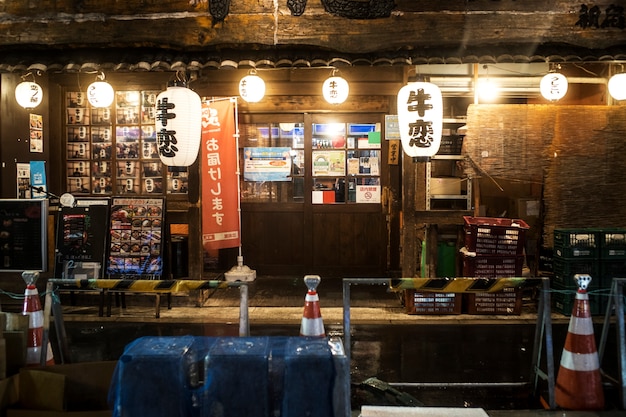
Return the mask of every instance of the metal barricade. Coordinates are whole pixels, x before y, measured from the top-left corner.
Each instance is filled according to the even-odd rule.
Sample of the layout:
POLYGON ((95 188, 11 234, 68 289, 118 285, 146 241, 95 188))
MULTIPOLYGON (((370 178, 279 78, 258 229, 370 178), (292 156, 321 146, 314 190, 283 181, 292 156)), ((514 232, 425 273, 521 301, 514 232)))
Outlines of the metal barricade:
MULTIPOLYGON (((550 409, 556 409, 555 394, 555 375, 550 298, 550 283, 548 278, 498 278, 491 280, 491 286, 484 291, 497 291, 508 286, 517 286, 530 281, 537 281, 537 285, 541 284, 541 289, 537 315, 533 351, 533 359, 531 373, 536 394, 539 378, 546 380, 548 384, 548 404, 550 409), (545 344, 547 370, 544 372, 540 367, 543 341, 545 344)), ((351 327, 350 302, 352 285, 375 285, 390 286, 393 280, 395 289, 416 288, 426 291, 431 291, 464 292, 480 279, 474 278, 398 278, 394 279, 386 278, 343 278, 343 320, 344 348, 349 361, 351 356, 351 327), (439 280, 444 282, 429 289, 427 284, 439 280)), ((450 382, 446 383, 394 383, 389 385, 396 386, 427 387, 457 387, 461 386, 475 387, 512 386, 526 385, 526 383, 515 382, 507 383, 475 383, 450 382)))

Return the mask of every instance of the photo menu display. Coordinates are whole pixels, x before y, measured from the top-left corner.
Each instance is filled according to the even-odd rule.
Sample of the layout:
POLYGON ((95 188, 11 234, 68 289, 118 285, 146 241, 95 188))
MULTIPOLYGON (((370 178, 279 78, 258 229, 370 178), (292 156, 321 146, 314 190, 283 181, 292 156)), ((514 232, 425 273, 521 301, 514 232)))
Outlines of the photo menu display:
POLYGON ((114 279, 161 279, 163 272, 163 248, 162 244, 164 225, 164 198, 113 198, 111 210, 110 233, 110 242, 107 272, 108 277, 114 279))

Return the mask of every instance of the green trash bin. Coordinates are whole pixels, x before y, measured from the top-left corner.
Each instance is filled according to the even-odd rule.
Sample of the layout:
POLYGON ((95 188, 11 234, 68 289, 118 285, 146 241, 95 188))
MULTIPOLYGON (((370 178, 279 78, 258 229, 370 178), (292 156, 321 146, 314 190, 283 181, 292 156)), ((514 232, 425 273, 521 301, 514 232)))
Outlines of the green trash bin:
POLYGON ((438 244, 436 275, 438 277, 456 277, 456 246, 455 242, 450 242, 442 241, 438 243, 438 244))

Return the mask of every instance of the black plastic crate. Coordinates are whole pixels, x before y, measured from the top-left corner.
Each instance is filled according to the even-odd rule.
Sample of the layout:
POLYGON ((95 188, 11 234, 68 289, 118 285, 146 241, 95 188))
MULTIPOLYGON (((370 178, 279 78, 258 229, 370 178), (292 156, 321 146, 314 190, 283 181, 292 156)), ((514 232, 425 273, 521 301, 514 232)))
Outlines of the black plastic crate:
MULTIPOLYGON (((552 286, 551 297, 552 310, 567 316, 571 316, 573 309, 576 295, 576 291, 571 289, 565 288, 561 286, 553 284, 552 286)), ((605 313, 608 302, 608 294, 593 292, 588 293, 589 301, 589 307, 591 315, 601 315, 605 313)))
POLYGON ((610 289, 612 285, 613 278, 626 278, 626 259, 611 259, 607 260, 600 260, 600 267, 601 287, 606 289, 610 289))
POLYGON ((600 244, 600 259, 626 259, 626 229, 604 229, 599 232, 600 244))
POLYGON ((600 253, 599 229, 554 229, 554 255, 563 258, 590 259, 598 258, 600 253))
POLYGON ((599 262, 595 259, 570 259, 566 258, 556 257, 553 260, 553 266, 554 274, 552 280, 555 283, 565 288, 572 289, 577 289, 578 286, 574 278, 576 274, 583 274, 590 275, 592 279, 590 286, 590 288, 599 289, 602 285, 602 280, 600 272, 599 262))

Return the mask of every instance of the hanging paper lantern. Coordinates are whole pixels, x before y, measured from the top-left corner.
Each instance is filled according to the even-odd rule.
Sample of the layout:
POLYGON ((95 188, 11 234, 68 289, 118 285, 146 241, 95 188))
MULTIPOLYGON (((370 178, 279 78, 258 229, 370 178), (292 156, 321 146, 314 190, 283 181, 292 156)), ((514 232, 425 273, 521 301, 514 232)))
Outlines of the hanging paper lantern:
POLYGON ((239 85, 239 89, 240 95, 245 101, 255 103, 259 101, 264 97, 265 93, 265 83, 262 78, 261 78, 255 74, 249 74, 241 79, 239 85))
POLYGON ((96 81, 88 86, 87 93, 87 97, 89 102, 93 107, 100 108, 104 108, 109 107, 113 103, 114 95, 114 91, 112 87, 108 82, 104 81, 96 81))
POLYGON ((540 83, 540 91, 543 97, 548 100, 553 101, 557 101, 564 97, 568 89, 568 82, 566 77, 562 74, 555 72, 551 72, 543 77, 540 83))
POLYGON ((156 122, 155 122, 158 151, 161 161, 165 164, 171 166, 191 166, 195 161, 199 151, 201 136, 201 100, 197 93, 185 87, 172 86, 157 96, 156 105, 156 122))
POLYGON ((42 102, 43 96, 43 91, 40 85, 34 82, 29 82, 25 81, 20 83, 16 87, 15 92, 15 96, 17 101, 20 106, 26 109, 32 109, 38 106, 42 102))
POLYGON ((609 80, 608 85, 608 89, 611 96, 616 100, 626 100, 626 73, 619 73, 621 74, 616 74, 612 76, 609 80))
POLYGON ((323 95, 326 101, 331 104, 340 104, 344 102, 347 98, 349 94, 349 85, 347 81, 343 78, 339 76, 330 76, 323 84, 322 89, 323 95))
POLYGON ((429 157, 434 155, 438 152, 441 142, 443 115, 442 91, 434 84, 426 82, 414 82, 406 85, 400 89, 397 97, 398 119, 401 140, 404 152, 411 157, 429 157))

